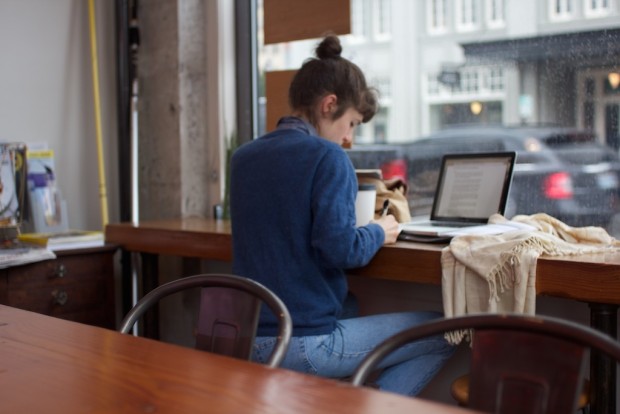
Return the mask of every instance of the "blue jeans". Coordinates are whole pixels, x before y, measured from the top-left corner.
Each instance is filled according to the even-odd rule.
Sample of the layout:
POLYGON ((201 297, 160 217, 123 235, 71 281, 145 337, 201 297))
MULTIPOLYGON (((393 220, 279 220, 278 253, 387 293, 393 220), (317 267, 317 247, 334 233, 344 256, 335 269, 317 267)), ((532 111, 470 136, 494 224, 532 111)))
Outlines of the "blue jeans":
MULTIPOLYGON (((337 327, 331 334, 300 337, 293 337, 286 356, 280 367, 310 374, 333 378, 342 378, 352 375, 360 363, 380 342, 401 331, 429 320, 441 317, 441 313, 431 312, 403 312, 399 313, 382 314, 339 320, 337 327)), ((440 335, 415 341, 400 348, 385 358, 378 368, 384 369, 376 381, 380 389, 406 395, 415 396, 421 391, 454 352, 455 348, 440 335)), ((275 337, 256 337, 254 347, 253 360, 263 363, 268 359, 275 343, 275 337)))

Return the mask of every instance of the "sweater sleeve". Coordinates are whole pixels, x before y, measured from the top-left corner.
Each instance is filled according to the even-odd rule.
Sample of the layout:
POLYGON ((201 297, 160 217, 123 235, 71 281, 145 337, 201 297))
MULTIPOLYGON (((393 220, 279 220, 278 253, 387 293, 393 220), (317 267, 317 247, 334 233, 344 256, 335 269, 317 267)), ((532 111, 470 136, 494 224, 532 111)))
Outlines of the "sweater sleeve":
POLYGON ((358 228, 355 227, 355 199, 357 192, 357 181, 354 168, 346 153, 340 148, 334 147, 325 153, 315 172, 312 193, 312 212, 313 216, 312 235, 312 246, 318 255, 319 263, 326 268, 338 268, 343 269, 364 266, 369 262, 383 244, 385 235, 381 226, 372 223, 358 228))

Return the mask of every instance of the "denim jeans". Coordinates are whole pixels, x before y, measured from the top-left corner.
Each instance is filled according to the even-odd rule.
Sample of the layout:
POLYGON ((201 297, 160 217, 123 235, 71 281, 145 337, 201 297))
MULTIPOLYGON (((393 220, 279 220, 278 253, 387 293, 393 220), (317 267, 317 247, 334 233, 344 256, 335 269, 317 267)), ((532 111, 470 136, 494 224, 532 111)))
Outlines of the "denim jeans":
MULTIPOLYGON (((333 378, 343 378, 351 375, 362 361, 380 342, 401 331, 429 320, 443 316, 435 312, 402 312, 398 313, 382 314, 339 320, 337 327, 331 334, 300 337, 293 337, 286 356, 280 367, 311 374, 333 378)), ((380 389, 406 395, 415 396, 421 391, 454 352, 455 348, 440 335, 415 341, 400 348, 385 358, 379 367, 383 369, 376 381, 380 389)), ((254 347, 253 360, 263 363, 269 358, 276 339, 272 337, 256 337, 254 347)))

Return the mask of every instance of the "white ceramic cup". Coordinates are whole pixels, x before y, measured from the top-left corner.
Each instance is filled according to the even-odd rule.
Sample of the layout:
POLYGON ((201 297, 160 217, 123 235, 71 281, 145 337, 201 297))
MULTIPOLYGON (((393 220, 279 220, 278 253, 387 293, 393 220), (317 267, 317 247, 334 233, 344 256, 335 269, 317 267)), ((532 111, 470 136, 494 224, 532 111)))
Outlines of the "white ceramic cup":
POLYGON ((372 184, 360 184, 358 187, 358 191, 355 204, 356 220, 356 227, 367 225, 374 217, 376 198, 376 187, 372 184))

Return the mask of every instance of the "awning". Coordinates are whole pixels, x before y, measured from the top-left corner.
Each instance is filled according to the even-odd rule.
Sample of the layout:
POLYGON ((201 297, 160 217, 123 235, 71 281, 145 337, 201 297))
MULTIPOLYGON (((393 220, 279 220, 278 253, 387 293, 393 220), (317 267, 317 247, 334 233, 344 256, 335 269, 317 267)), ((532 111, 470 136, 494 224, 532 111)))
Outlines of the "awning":
POLYGON ((462 46, 467 60, 504 60, 525 61, 571 59, 602 59, 617 63, 620 59, 620 28, 602 30, 540 36, 525 38, 514 38, 503 40, 484 42, 463 43, 462 46))

